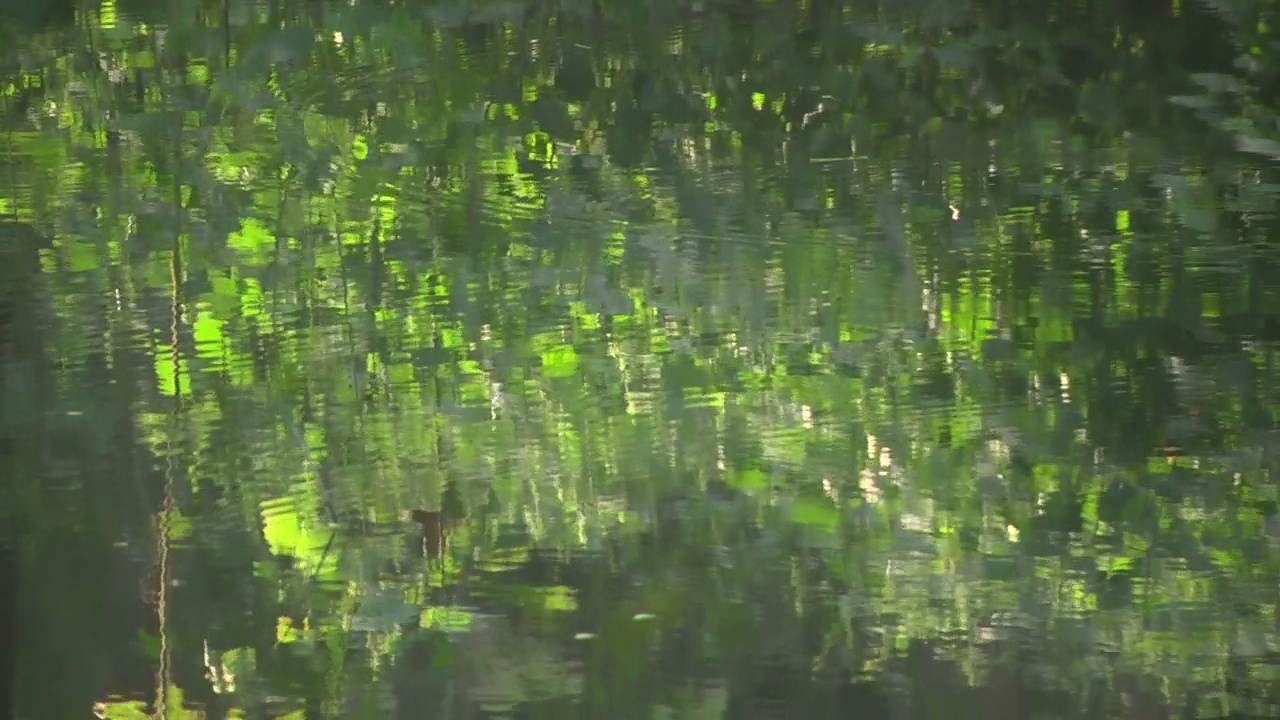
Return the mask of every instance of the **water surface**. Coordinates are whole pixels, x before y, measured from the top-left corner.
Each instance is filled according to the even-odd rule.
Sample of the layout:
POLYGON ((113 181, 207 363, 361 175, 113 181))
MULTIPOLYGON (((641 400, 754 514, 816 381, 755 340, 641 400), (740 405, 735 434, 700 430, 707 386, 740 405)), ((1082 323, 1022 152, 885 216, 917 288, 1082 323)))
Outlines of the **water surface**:
POLYGON ((1276 397, 1280 389, 1276 105, 1268 97, 1267 5, 1224 2, 1082 9, 1078 3, 802 2, 132 2, 0 10, 0 509, 0 606, 18 632, 0 639, 16 717, 411 718, 1047 718, 1274 717, 1280 710, 1280 537, 1276 397))

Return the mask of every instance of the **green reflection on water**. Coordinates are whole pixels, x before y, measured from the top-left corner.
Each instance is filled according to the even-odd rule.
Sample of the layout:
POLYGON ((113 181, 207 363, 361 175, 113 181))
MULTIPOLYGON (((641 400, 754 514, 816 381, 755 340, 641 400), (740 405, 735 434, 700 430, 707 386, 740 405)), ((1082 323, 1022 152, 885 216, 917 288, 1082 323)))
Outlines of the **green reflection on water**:
POLYGON ((0 327, 4 614, 18 618, 18 640, 0 643, 15 670, 16 715, 386 717, 1136 717, 1140 709, 1267 716, 1277 711, 1277 493, 1274 476, 1277 182, 1265 36, 1270 6, 1184 5, 1152 13, 1051 2, 1024 7, 906 2, 506 4, 235 2, 168 7, 135 0, 63 13, 51 2, 0 19, 0 327))

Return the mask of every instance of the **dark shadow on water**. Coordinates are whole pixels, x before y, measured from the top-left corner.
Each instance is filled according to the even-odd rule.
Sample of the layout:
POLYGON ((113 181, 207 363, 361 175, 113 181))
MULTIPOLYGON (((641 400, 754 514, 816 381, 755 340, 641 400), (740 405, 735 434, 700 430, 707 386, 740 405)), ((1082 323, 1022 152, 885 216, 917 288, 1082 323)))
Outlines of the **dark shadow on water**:
POLYGON ((861 671, 857 653, 870 651, 881 635, 872 628, 853 628, 852 656, 807 644, 822 639, 811 621, 771 617, 761 590, 754 620, 741 613, 741 605, 718 605, 720 618, 707 617, 708 604, 717 600, 689 587, 678 619, 631 620, 625 609, 642 590, 596 555, 564 562, 538 553, 520 567, 489 575, 486 597, 502 597, 499 585, 515 591, 566 584, 580 601, 573 618, 489 604, 482 619, 465 634, 413 628, 390 677, 398 718, 649 718, 670 700, 672 690, 703 697, 706 716, 737 720, 884 718, 895 720, 1021 720, 1025 718, 1168 720, 1200 718, 1268 718, 1280 713, 1280 689, 1273 672, 1278 662, 1269 656, 1234 660, 1224 686, 1210 696, 1168 697, 1161 676, 1120 666, 1118 660, 1087 647, 1058 649, 1038 631, 1013 626, 983 627, 978 632, 996 635, 987 639, 913 640, 861 671), (704 636, 716 622, 738 622, 733 648, 712 650, 704 636), (530 671, 541 664, 578 677, 571 691, 554 681, 542 685, 527 678, 555 673, 530 671), (584 617, 600 634, 571 640, 584 617), (828 667, 815 668, 812 658, 829 654, 828 667), (776 639, 799 634, 798 645, 776 639), (1235 711, 1222 711, 1225 698, 1235 711))
MULTIPOLYGON (((14 717, 15 686, 18 651, 17 642, 18 620, 18 608, 21 574, 19 551, 15 537, 0 537, 0 718, 7 720, 14 717)), ((4 535, 13 535, 7 530, 4 535)))

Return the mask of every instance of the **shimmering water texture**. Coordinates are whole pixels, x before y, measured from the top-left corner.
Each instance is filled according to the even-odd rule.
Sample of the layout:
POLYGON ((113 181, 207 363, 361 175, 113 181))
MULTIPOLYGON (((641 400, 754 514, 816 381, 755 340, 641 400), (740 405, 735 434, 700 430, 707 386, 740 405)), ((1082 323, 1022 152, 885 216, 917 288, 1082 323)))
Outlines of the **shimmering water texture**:
POLYGON ((980 3, 738 0, 560 3, 221 0, 199 3, 115 2, 0 6, 0 681, 0 718, 217 718, 948 719, 1280 717, 1280 540, 1277 415, 1280 272, 1273 9, 1266 3, 980 3))

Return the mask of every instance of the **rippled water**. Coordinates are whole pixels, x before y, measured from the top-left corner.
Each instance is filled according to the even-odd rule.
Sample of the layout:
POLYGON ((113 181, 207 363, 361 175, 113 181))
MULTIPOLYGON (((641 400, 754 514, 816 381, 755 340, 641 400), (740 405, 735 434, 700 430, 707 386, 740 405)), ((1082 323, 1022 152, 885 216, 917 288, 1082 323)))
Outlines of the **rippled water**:
POLYGON ((1276 455, 1277 190, 1263 54, 1236 60, 1261 25, 1221 3, 1136 18, 1123 9, 843 3, 471 4, 229 2, 187 13, 139 2, 13 17, 0 64, 0 356, 0 508, 0 609, 18 631, 0 638, 14 717, 181 717, 616 718, 1269 717, 1280 711, 1276 455))

